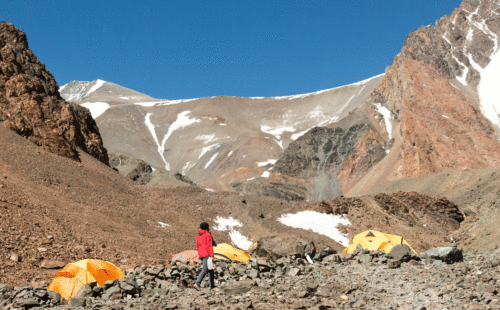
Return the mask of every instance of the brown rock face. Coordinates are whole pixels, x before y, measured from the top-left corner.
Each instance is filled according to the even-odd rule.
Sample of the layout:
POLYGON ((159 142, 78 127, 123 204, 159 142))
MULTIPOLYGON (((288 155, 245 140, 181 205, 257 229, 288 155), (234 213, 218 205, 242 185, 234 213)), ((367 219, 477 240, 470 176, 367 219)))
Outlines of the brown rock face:
POLYGON ((10 23, 0 22, 0 121, 4 122, 9 128, 30 141, 53 153, 66 157, 79 160, 77 148, 81 149, 109 166, 109 161, 107 151, 104 147, 96 124, 87 109, 74 104, 68 104, 59 96, 57 83, 44 64, 39 61, 29 48, 25 33, 19 30, 10 23))
POLYGON ((498 164, 500 148, 500 144, 494 133, 494 129, 490 123, 480 112, 459 90, 454 87, 433 67, 422 62, 408 58, 397 56, 393 65, 386 70, 386 76, 377 90, 373 94, 372 101, 386 103, 389 108, 401 121, 401 133, 403 141, 402 154, 402 169, 404 177, 417 177, 444 170, 459 169, 473 169, 488 166, 494 166, 498 164))

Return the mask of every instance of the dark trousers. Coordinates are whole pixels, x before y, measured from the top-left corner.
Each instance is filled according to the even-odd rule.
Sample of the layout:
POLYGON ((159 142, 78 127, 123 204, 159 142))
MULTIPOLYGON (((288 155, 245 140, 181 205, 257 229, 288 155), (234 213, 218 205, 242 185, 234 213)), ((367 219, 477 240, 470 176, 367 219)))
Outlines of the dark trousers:
POLYGON ((209 257, 205 257, 201 258, 203 265, 202 264, 202 269, 198 276, 196 283, 197 287, 201 287, 201 283, 207 273, 208 273, 209 279, 209 285, 211 288, 215 287, 214 284, 214 270, 208 270, 208 265, 207 265, 209 257))

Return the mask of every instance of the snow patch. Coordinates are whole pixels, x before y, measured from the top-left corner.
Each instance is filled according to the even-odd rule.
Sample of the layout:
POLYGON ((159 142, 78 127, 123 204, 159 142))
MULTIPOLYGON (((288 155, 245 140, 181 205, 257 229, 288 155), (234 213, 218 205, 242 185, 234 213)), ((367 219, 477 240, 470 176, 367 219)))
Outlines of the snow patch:
POLYGON ((202 135, 195 137, 195 140, 200 140, 205 142, 202 143, 207 144, 216 140, 218 139, 216 137, 215 139, 215 134, 212 134, 208 135, 202 135))
POLYGON ((251 241, 240 233, 239 231, 235 230, 235 227, 241 227, 243 226, 241 222, 231 217, 227 218, 217 216, 214 221, 218 225, 214 226, 214 230, 223 231, 230 231, 229 235, 233 244, 242 249, 248 249, 252 245, 251 241))
POLYGON ((291 138, 292 140, 296 140, 297 139, 309 131, 309 129, 308 129, 292 135, 291 138))
POLYGON ((386 125, 386 129, 388 133, 389 137, 389 139, 392 139, 392 131, 391 114, 390 110, 389 110, 385 107, 383 107, 380 103, 376 103, 375 105, 377 109, 378 112, 383 115, 385 124, 386 125))
POLYGON ((265 171, 261 176, 261 177, 268 178, 269 178, 270 174, 270 172, 269 171, 265 171))
POLYGON ((64 89, 68 84, 64 84, 66 85, 61 86, 58 91, 59 91, 59 93, 63 91, 64 89))
POLYGON ((204 155, 208 152, 214 149, 220 145, 218 144, 213 144, 215 145, 211 145, 203 148, 202 149, 198 158, 199 159, 201 159, 203 156, 204 155))
POLYGON ((268 165, 269 164, 273 164, 273 165, 278 161, 274 159, 269 159, 268 161, 262 162, 257 162, 257 164, 259 167, 268 165))
POLYGON ((227 157, 231 156, 233 152, 232 150, 228 153, 227 157))
POLYGON ((121 99, 128 100, 131 98, 127 97, 118 97, 121 99))
POLYGON ((216 154, 212 156, 208 162, 206 163, 205 168, 205 169, 209 167, 208 166, 212 163, 219 153, 216 153, 216 154))
POLYGON ((95 102, 89 103, 91 102, 85 102, 87 103, 83 103, 80 105, 88 109, 89 109, 90 112, 93 118, 95 119, 99 117, 101 115, 108 109, 110 108, 110 105, 108 103, 102 102, 95 102))
POLYGON ((497 52, 491 56, 491 61, 481 74, 481 80, 478 89, 481 111, 485 117, 489 119, 494 124, 500 127, 500 120, 499 116, 500 110, 500 88, 498 87, 500 79, 500 52, 497 52))
POLYGON ((170 170, 170 164, 165 161, 163 153, 164 153, 165 147, 166 142, 174 131, 181 129, 182 129, 193 124, 198 123, 202 121, 195 118, 189 118, 189 116, 188 115, 192 112, 188 110, 188 111, 181 112, 181 113, 177 115, 177 120, 172 123, 168 129, 168 131, 164 137, 162 141, 161 145, 158 150, 161 156, 164 160, 166 164, 166 170, 170 170))
POLYGON ((444 115, 442 115, 442 117, 446 118, 450 118, 448 116, 444 115))
POLYGON ((326 236, 346 247, 349 245, 349 240, 345 235, 341 233, 337 227, 339 225, 351 225, 350 221, 346 218, 340 215, 326 214, 313 211, 304 211, 294 214, 285 214, 280 217, 278 221, 290 227, 306 229, 326 236))
POLYGON ((261 127, 261 131, 272 135, 276 137, 278 139, 280 139, 281 135, 286 131, 289 132, 293 132, 297 131, 291 126, 289 126, 283 125, 285 126, 280 126, 273 128, 269 126, 265 125, 262 125, 261 127))
POLYGON ((231 238, 232 243, 238 247, 239 248, 244 250, 248 250, 253 243, 252 241, 251 241, 246 237, 242 235, 239 231, 233 230, 229 233, 229 237, 231 238))
POLYGON ((171 225, 162 222, 158 222, 158 224, 162 227, 167 227, 171 225))
POLYGON ((97 80, 96 81, 96 82, 90 89, 86 94, 85 96, 87 96, 93 92, 97 90, 105 84, 103 83, 106 83, 107 82, 99 79, 97 80))
MULTIPOLYGON (((316 95, 329 91, 345 87, 352 86, 357 86, 365 84, 374 79, 384 75, 386 73, 382 73, 382 74, 377 75, 361 81, 354 83, 337 87, 332 88, 318 91, 309 93, 301 94, 286 96, 270 97, 276 100, 288 99, 289 100, 307 97, 307 96, 316 95)), ((262 98, 260 97, 252 97, 255 98, 262 98)))

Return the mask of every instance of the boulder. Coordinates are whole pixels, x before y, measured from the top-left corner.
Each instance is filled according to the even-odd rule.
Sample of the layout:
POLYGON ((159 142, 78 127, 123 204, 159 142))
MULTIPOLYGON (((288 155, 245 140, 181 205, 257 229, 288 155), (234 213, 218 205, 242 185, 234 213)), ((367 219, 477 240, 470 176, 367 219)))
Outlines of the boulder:
POLYGON ((116 296, 121 296, 121 291, 120 287, 116 286, 111 286, 113 287, 108 288, 104 294, 102 295, 102 299, 104 300, 108 300, 115 299, 116 296))
POLYGON ((80 298, 74 297, 70 299, 69 299, 68 303, 70 308, 74 308, 85 307, 86 305, 86 298, 80 298))
POLYGON ((51 299, 55 304, 59 304, 60 303, 62 298, 60 294, 54 291, 50 290, 48 290, 47 293, 49 297, 50 301, 51 299))
POLYGON ((255 281, 251 280, 245 280, 243 281, 237 282, 233 284, 228 284, 224 289, 224 294, 229 295, 237 295, 244 294, 248 292, 252 289, 252 287, 256 285, 255 281))
POLYGON ((81 287, 75 295, 73 295, 73 298, 79 298, 92 297, 94 293, 93 290, 95 286, 96 288, 97 283, 95 282, 91 282, 93 283, 88 283, 81 287))
POLYGON ((412 250, 408 245, 404 244, 398 244, 392 248, 389 254, 393 259, 402 262, 408 262, 413 259, 414 260, 418 260, 420 259, 412 250))
POLYGON ((274 236, 261 238, 257 243, 255 251, 256 256, 267 257, 272 260, 276 260, 282 257, 286 257, 294 255, 304 257, 306 254, 313 258, 316 252, 314 242, 306 240, 294 235, 286 234, 280 234, 274 236))
POLYGON ((15 300, 14 305, 17 307, 27 308, 36 307, 40 305, 39 299, 38 299, 34 297, 30 297, 28 298, 19 298, 15 300))
POLYGON ((439 247, 433 248, 425 252, 425 256, 433 259, 442 261, 448 264, 450 264, 463 261, 463 254, 462 250, 457 248, 458 247, 445 246, 447 247, 439 247))

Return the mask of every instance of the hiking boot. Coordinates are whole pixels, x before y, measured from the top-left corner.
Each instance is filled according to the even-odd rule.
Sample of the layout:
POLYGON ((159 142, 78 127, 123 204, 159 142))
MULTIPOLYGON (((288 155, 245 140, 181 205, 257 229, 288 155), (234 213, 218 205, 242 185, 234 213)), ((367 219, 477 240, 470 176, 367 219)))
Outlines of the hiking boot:
POLYGON ((197 284, 194 284, 193 286, 197 291, 201 291, 197 284))

